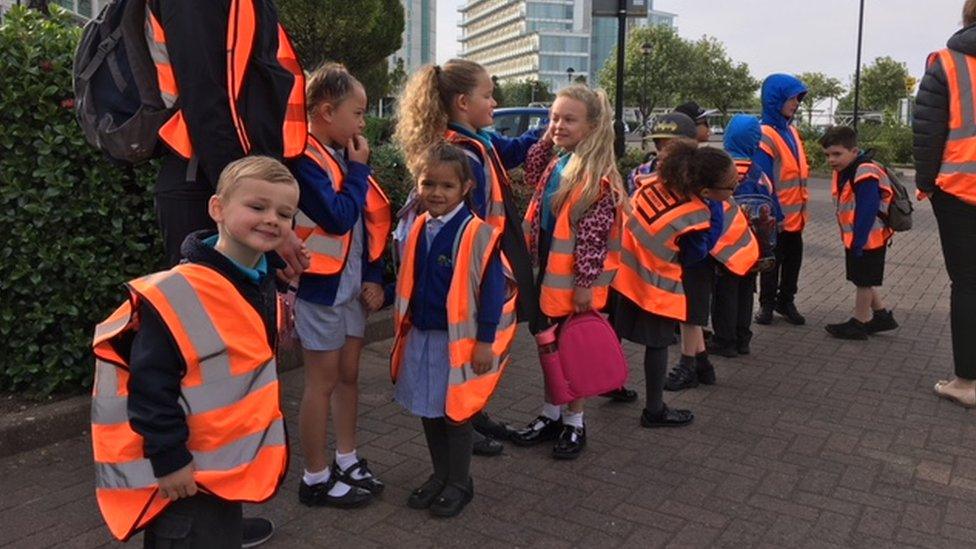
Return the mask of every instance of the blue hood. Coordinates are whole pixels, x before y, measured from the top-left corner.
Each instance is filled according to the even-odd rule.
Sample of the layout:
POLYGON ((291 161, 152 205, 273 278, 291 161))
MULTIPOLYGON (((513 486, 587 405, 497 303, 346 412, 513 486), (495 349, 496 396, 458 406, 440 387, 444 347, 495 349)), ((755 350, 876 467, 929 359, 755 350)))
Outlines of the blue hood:
POLYGON ((738 114, 733 116, 725 130, 723 141, 726 152, 734 158, 739 159, 752 159, 758 150, 761 137, 760 119, 752 115, 738 114))
POLYGON ((788 99, 807 92, 806 86, 794 76, 785 74, 773 74, 766 78, 762 85, 761 92, 761 99, 763 112, 762 122, 773 126, 779 129, 786 129, 790 121, 781 114, 782 108, 788 99))

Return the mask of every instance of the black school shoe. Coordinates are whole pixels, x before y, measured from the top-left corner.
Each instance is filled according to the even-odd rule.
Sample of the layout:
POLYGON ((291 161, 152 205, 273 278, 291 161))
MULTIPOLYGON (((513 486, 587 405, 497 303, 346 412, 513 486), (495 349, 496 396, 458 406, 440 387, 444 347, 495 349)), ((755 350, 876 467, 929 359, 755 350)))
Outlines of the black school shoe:
POLYGON ((485 436, 501 441, 510 440, 516 431, 504 422, 500 422, 493 419, 485 412, 481 412, 473 417, 471 421, 475 431, 485 436))
POLYGON ((636 391, 624 386, 601 394, 600 396, 609 399, 613 402, 626 403, 634 402, 639 397, 636 391))
POLYGON ((893 330, 899 327, 899 324, 894 320, 892 311, 885 309, 874 311, 871 320, 864 324, 865 330, 869 335, 875 333, 893 330))
POLYGON ((825 326, 825 330, 834 337, 847 340, 864 340, 868 339, 868 333, 866 329, 866 323, 861 322, 854 318, 850 318, 849 320, 843 323, 833 324, 829 324, 825 326))
POLYGON ((544 416, 540 415, 531 422, 526 428, 516 431, 511 438, 511 442, 518 446, 523 447, 533 446, 543 442, 554 440, 558 437, 562 429, 562 424, 561 420, 554 420, 544 416))
POLYGON ((375 496, 379 496, 382 493, 385 486, 382 482, 378 480, 368 467, 365 459, 361 459, 344 471, 338 465, 335 461, 332 466, 333 472, 338 473, 339 480, 353 487, 365 489, 375 496), (354 473, 358 473, 358 479, 353 476, 354 473))
POLYGON ((242 549, 247 549, 256 547, 266 542, 273 536, 275 529, 273 522, 269 519, 258 517, 245 517, 242 521, 242 549))
POLYGON ((688 366, 679 362, 668 374, 664 390, 669 391, 678 391, 697 387, 700 383, 696 369, 692 366, 688 366))
POLYGON ((338 481, 337 467, 333 467, 332 473, 326 482, 312 485, 308 485, 302 479, 299 490, 299 501, 306 506, 326 506, 346 509, 360 507, 368 504, 375 498, 369 490, 355 486, 351 486, 349 491, 344 496, 332 496, 328 493, 338 481))
POLYGON ((487 457, 492 457, 500 455, 503 452, 504 448, 503 444, 499 441, 490 436, 485 436, 478 432, 472 447, 472 454, 487 457))
POLYGON ((438 479, 431 475, 425 483, 412 491, 407 501, 408 507, 415 509, 428 509, 434 501, 440 495, 446 484, 443 480, 438 479))
POLYGON ((569 425, 564 425, 560 434, 553 448, 552 454, 555 459, 566 460, 576 459, 582 452, 586 445, 586 436, 585 427, 577 427, 569 425))
POLYGON ((467 484, 448 483, 429 507, 430 514, 435 517, 442 518, 450 518, 458 515, 473 498, 473 480, 469 477, 467 484))
POLYGON ((756 323, 762 325, 768 325, 772 324, 773 320, 773 316, 774 308, 772 304, 762 304, 759 311, 754 318, 756 323))
POLYGON ((695 373, 700 384, 707 385, 712 385, 716 383, 716 375, 715 370, 709 359, 707 354, 695 357, 695 373))
POLYGON ((662 411, 656 414, 649 413, 646 408, 642 410, 640 421, 640 425, 645 428, 655 428, 678 427, 684 426, 690 424, 694 419, 694 415, 690 410, 680 409, 671 409, 664 405, 662 411))
POLYGON ((790 302, 791 303, 780 303, 773 309, 790 323, 796 325, 805 325, 805 317, 799 313, 794 303, 790 302))

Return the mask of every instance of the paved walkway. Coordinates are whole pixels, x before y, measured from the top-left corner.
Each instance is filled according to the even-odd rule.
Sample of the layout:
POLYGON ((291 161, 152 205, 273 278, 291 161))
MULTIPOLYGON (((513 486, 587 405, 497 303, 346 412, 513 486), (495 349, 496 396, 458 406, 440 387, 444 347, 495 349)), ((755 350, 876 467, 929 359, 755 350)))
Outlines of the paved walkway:
MULTIPOLYGON (((280 528, 270 547, 401 546, 753 546, 971 546, 976 543, 976 433, 973 414, 931 396, 932 382, 950 373, 948 287, 929 204, 920 205, 916 230, 899 236, 889 255, 884 296, 903 328, 864 342, 842 342, 827 337, 822 324, 848 318, 853 290, 844 280, 842 256, 825 181, 816 181, 812 193, 812 225, 808 230, 798 306, 807 315, 808 326, 792 327, 779 320, 770 327, 758 327, 751 357, 717 359, 719 385, 669 396, 671 403, 691 407, 698 417, 694 425, 683 430, 651 431, 637 427, 640 404, 616 405, 597 399, 587 407, 589 449, 577 462, 556 463, 547 456, 549 448, 509 449, 498 458, 475 458, 473 468, 477 497, 460 518, 441 522, 404 506, 408 491, 425 479, 430 467, 419 424, 391 402, 387 370, 389 340, 368 347, 362 369, 361 452, 389 486, 382 500, 363 510, 306 509, 296 502, 301 457, 296 455, 281 494, 266 506, 245 510, 272 517, 280 528)), ((0 461, 0 545, 22 547, 94 547, 111 544, 94 503, 89 442, 83 437, 0 461)), ((543 387, 530 341, 523 332, 514 351, 515 361, 489 409, 494 416, 519 426, 536 415, 543 387)), ((283 376, 285 408, 294 445, 302 372, 293 370, 283 376)), ((641 349, 628 345, 632 387, 642 387, 641 349)))

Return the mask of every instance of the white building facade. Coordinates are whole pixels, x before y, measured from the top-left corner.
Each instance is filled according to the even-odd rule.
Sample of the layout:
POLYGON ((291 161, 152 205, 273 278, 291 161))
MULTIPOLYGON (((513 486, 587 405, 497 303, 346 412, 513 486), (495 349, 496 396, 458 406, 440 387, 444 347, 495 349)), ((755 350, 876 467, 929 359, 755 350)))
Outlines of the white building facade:
POLYGON ((436 0, 403 0, 405 23, 401 48, 391 56, 390 61, 391 68, 396 66, 398 59, 402 59, 405 71, 408 75, 414 72, 423 65, 435 62, 436 58, 436 0))

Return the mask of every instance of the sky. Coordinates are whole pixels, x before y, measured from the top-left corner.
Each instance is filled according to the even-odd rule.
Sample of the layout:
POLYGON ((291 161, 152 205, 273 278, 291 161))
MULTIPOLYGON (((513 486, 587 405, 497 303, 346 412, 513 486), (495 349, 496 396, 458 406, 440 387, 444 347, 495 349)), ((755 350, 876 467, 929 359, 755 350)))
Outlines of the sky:
MULTIPOLYGON (((748 64, 754 77, 760 78, 774 72, 822 72, 839 79, 846 85, 854 72, 857 40, 858 0, 654 0, 655 9, 677 14, 676 24, 681 37, 696 39, 706 34, 717 38, 724 43, 731 58, 748 64)), ((921 78, 927 53, 943 48, 947 38, 961 26, 961 8, 964 0, 866 0, 862 64, 868 64, 877 57, 887 55, 906 63, 911 74, 921 78)), ((437 0, 437 60, 442 62, 456 55, 459 50, 457 39, 458 8, 465 0, 437 0)))

